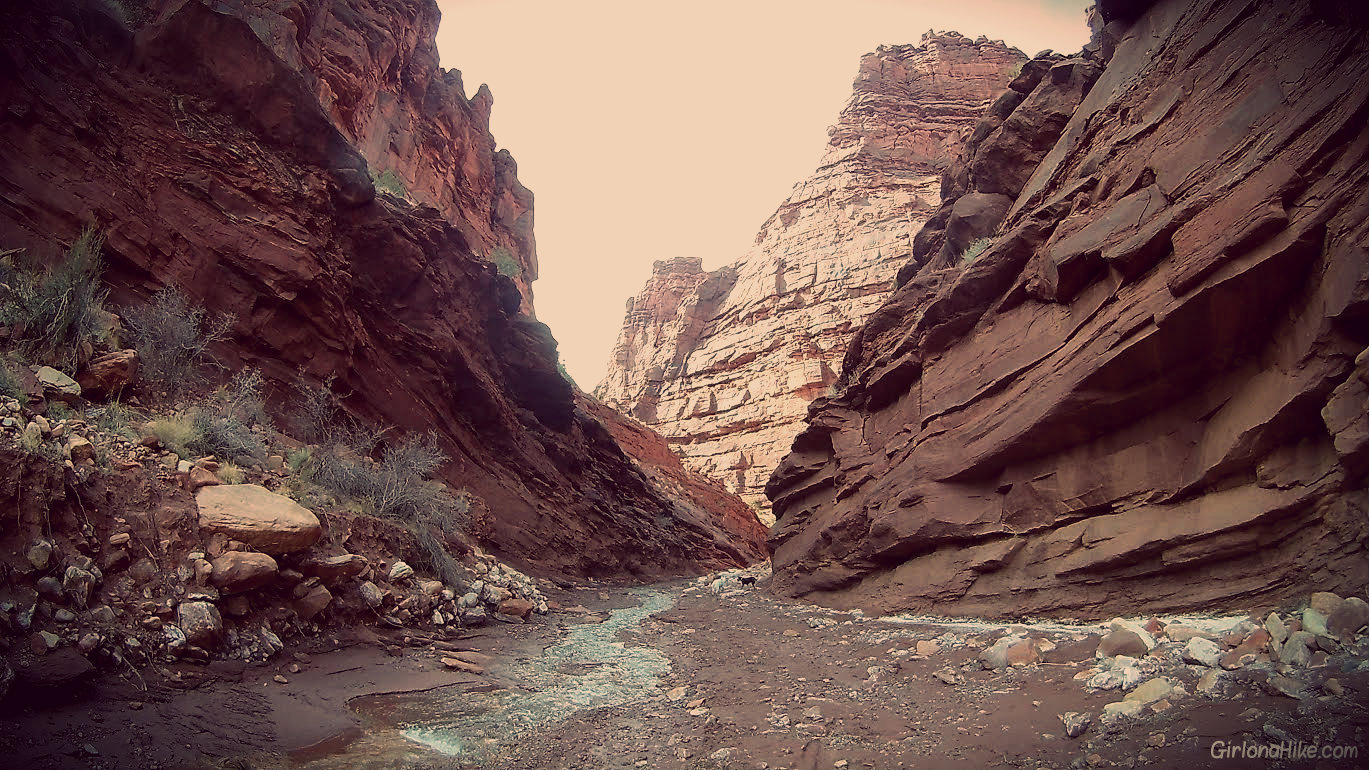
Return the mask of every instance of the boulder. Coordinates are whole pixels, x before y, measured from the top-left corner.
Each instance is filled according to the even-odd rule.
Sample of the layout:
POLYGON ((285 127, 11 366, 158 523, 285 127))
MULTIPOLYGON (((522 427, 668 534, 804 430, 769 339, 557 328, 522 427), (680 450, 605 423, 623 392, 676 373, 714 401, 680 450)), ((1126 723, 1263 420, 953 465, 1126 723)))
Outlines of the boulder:
POLYGON ((1311 607, 1303 609, 1301 617, 1303 630, 1307 631, 1316 636, 1324 636, 1328 635, 1327 622, 1327 616, 1311 607))
POLYGON ((1034 640, 1012 635, 1001 638, 980 653, 979 659, 984 668, 994 670, 1025 666, 1039 661, 1039 652, 1034 640))
POLYGON ((1344 600, 1341 596, 1330 592, 1316 592, 1311 595, 1309 602, 1309 607, 1318 612, 1324 617, 1328 617, 1334 613, 1343 604, 1344 600))
POLYGON ((1172 683, 1163 678, 1155 678, 1141 684, 1125 696, 1124 700, 1148 704, 1156 702, 1168 697, 1175 691, 1172 683))
POLYGON ((95 454, 95 446, 87 439, 74 433, 68 436, 63 448, 64 455, 74 463, 79 464, 93 462, 95 454))
POLYGON ((138 356, 136 351, 130 349, 103 354, 92 359, 79 371, 76 379, 85 397, 95 399, 104 398, 117 395, 135 379, 138 366, 138 356))
POLYGON ((1337 637, 1344 643, 1350 643, 1359 629, 1369 624, 1369 604, 1358 597, 1349 597, 1342 602, 1326 620, 1326 627, 1330 635, 1337 637))
POLYGON ((23 660, 15 669, 15 689, 22 687, 35 690, 50 691, 69 688, 93 674, 96 670, 92 663, 73 646, 65 646, 54 650, 47 654, 23 660))
POLYGON ((513 597, 512 592, 505 588, 495 585, 487 583, 480 592, 480 598, 486 604, 492 606, 496 606, 504 601, 513 597))
POLYGON ((1103 637, 1098 646, 1097 653, 1100 657, 1114 657, 1120 655, 1136 657, 1145 655, 1149 649, 1143 640, 1136 632, 1129 629, 1121 629, 1112 631, 1103 637))
POLYGON ((396 561, 391 567, 388 574, 390 582, 397 582, 408 579, 413 577, 415 573, 412 567, 403 561, 396 561))
POLYGON ((1179 624, 1172 624, 1165 627, 1164 632, 1166 637, 1173 641, 1181 643, 1186 643, 1196 637, 1211 639, 1211 635, 1199 629, 1179 624))
POLYGON ((1195 687, 1197 693, 1207 697, 1216 697, 1220 692, 1221 670, 1215 668, 1206 672, 1200 677, 1198 682, 1195 687))
POLYGON ((1311 661, 1312 646, 1317 644, 1315 635, 1305 631, 1299 630, 1290 634, 1280 649, 1279 662, 1296 667, 1307 667, 1311 661))
POLYGON ((223 632, 222 618, 217 607, 213 603, 202 601, 181 602, 177 607, 177 622, 190 645, 208 648, 217 644, 223 632))
POLYGON ((1223 669, 1232 670, 1240 668, 1256 660, 1258 656, 1270 649, 1272 638, 1266 629, 1258 628, 1219 659, 1219 664, 1223 669))
POLYGON ((46 570, 54 549, 50 541, 40 539, 32 543, 26 551, 25 555, 28 562, 35 570, 46 570))
POLYGON ((77 401, 82 395, 81 385, 74 379, 54 368, 49 366, 41 366, 33 368, 34 375, 43 397, 70 403, 77 401))
POLYGON ((85 608, 90 598, 98 578, 89 570, 71 564, 65 572, 62 583, 63 590, 70 598, 73 604, 79 608, 85 608))
POLYGON ((301 597, 294 602, 293 606, 297 615, 303 620, 311 620, 332 602, 332 595, 325 586, 319 584, 313 586, 301 597))
POLYGON ((498 606, 498 612, 502 614, 516 616, 526 620, 532 612, 534 608, 533 603, 525 599, 517 598, 512 598, 502 601, 498 606))
POLYGON ((364 603, 373 610, 380 607, 384 600, 384 594, 379 587, 370 581, 363 581, 359 587, 359 592, 364 603))
POLYGON ((313 513, 289 498, 272 492, 258 485, 240 484, 204 487, 195 492, 201 530, 211 533, 222 533, 267 554, 280 555, 304 550, 314 544, 322 534, 320 522, 313 513))
POLYGON ((1288 636, 1289 630, 1277 613, 1271 612, 1267 617, 1264 624, 1264 628, 1269 634, 1272 641, 1275 645, 1281 645, 1288 636))
POLYGON ((1210 667, 1217 666, 1221 656, 1221 650, 1216 643, 1206 638, 1194 636, 1189 639, 1183 654, 1183 659, 1187 662, 1194 663, 1210 667))
POLYGON ((210 583, 224 594, 241 593, 266 586, 276 579, 279 569, 276 560, 266 553, 239 551, 229 551, 211 561, 210 583))
POLYGON ((1139 716, 1145 708, 1146 704, 1135 700, 1125 700, 1121 701, 1104 704, 1102 718, 1106 721, 1112 721, 1119 718, 1139 716))
POLYGON ((369 563, 365 557, 358 554, 347 553, 333 556, 308 555, 297 562, 297 569, 304 575, 317 577, 325 583, 331 584, 360 575, 365 570, 369 563))

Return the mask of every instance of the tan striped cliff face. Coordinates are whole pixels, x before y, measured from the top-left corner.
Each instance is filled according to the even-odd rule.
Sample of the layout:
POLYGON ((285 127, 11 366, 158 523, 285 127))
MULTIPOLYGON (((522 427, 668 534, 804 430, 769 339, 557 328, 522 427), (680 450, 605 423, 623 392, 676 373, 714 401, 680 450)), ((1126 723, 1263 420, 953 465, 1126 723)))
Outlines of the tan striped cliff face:
POLYGON ((602 400, 661 432, 690 466, 718 480, 769 516, 763 485, 799 430, 809 403, 836 381, 851 332, 886 299, 897 271, 911 253, 911 239, 940 201, 940 174, 963 138, 1027 57, 1000 42, 929 32, 920 44, 883 48, 862 58, 851 98, 833 127, 818 170, 799 184, 760 229, 752 249, 716 272, 705 272, 697 256, 660 261, 641 293, 629 302, 624 324, 606 376, 595 391, 602 400))

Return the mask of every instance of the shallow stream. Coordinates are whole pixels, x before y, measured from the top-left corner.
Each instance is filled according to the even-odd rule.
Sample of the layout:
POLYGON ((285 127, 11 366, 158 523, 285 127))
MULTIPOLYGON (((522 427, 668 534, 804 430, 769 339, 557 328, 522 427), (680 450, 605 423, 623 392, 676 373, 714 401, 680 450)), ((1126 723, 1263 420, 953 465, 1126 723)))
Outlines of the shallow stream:
POLYGON ((678 597, 657 589, 638 589, 628 593, 639 605, 613 611, 603 623, 572 626, 565 638, 538 657, 506 664, 496 673, 512 684, 510 689, 452 686, 423 692, 372 696, 354 700, 350 705, 363 719, 362 731, 304 752, 293 766, 304 769, 344 766, 364 769, 460 766, 475 766, 536 731, 585 710, 616 706, 648 698, 656 693, 660 677, 670 669, 668 658, 653 648, 626 646, 619 638, 620 632, 637 627, 646 617, 670 608, 678 597))

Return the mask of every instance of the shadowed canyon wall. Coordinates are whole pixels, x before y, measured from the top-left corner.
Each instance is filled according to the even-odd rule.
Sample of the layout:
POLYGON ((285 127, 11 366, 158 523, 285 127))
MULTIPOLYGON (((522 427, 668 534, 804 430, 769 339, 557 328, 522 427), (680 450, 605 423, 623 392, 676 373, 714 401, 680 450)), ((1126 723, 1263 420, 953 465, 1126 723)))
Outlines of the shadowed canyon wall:
POLYGON ((938 179, 959 143, 1026 57, 1001 42, 928 32, 919 45, 887 46, 862 58, 852 96, 833 127, 818 171, 799 183, 757 234, 755 246, 733 264, 708 273, 697 256, 658 261, 643 291, 629 302, 624 324, 605 378, 594 391, 603 401, 663 433, 690 467, 720 481, 757 507, 767 508, 763 485, 800 428, 808 404, 833 384, 851 332, 888 296, 895 273, 912 252, 912 236, 938 203, 938 179))
POLYGON ((433 39, 439 14, 432 0, 312 0, 264 2, 22 0, 8 6, 0 44, 0 228, 5 246, 53 256, 89 223, 106 232, 107 277, 114 304, 136 302, 173 283, 211 311, 235 314, 231 342, 215 352, 227 367, 259 366, 273 387, 275 416, 288 423, 294 381, 316 382, 332 373, 349 410, 381 429, 436 430, 450 458, 445 479, 483 499, 472 534, 507 557, 542 571, 611 576, 696 572, 765 558, 764 531, 736 500, 720 509, 706 489, 692 498, 647 461, 633 461, 557 372, 556 344, 548 328, 531 317, 528 283, 536 274, 530 195, 517 181, 514 163, 487 132, 491 97, 485 88, 467 100, 457 71, 439 69, 433 39), (504 275, 488 260, 500 250, 517 264, 504 275), (394 194, 377 194, 372 178, 390 173, 394 194))
POLYGON ((943 182, 944 204, 918 237, 900 289, 859 329, 846 354, 839 394, 813 403, 804 429, 767 486, 776 513, 773 591, 833 605, 952 614, 1093 616, 1270 603, 1318 590, 1359 591, 1369 582, 1369 128, 1369 29, 1364 12, 1344 3, 1165 0, 1157 3, 1101 3, 1104 26, 1080 57, 1033 60, 978 128, 943 182), (957 257, 964 239, 987 235, 993 245, 967 264, 957 257))

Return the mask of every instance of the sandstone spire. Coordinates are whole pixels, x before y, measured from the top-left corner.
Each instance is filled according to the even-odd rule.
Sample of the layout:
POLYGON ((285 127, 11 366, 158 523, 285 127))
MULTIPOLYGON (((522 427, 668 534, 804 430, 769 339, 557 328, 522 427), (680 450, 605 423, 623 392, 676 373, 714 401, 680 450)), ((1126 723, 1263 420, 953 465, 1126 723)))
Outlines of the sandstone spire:
POLYGON ((895 273, 911 252, 911 238, 939 202, 940 175, 964 136, 1027 57, 1000 42, 929 31, 918 45, 883 46, 862 58, 851 97, 833 127, 818 170, 799 184, 760 229, 753 247, 729 266, 707 274, 698 258, 661 261, 641 293, 630 302, 607 375, 595 391, 603 401, 659 430, 682 454, 687 464, 717 479, 762 510, 769 506, 761 490, 797 432, 809 404, 836 380, 850 333, 889 293, 895 273))

